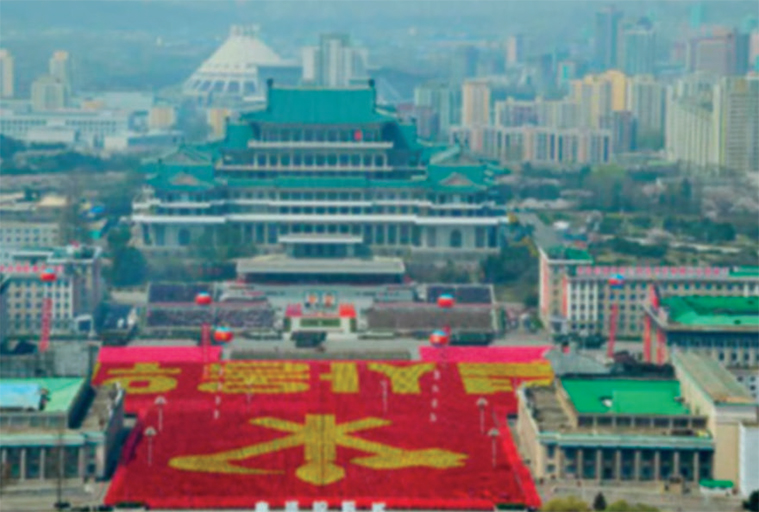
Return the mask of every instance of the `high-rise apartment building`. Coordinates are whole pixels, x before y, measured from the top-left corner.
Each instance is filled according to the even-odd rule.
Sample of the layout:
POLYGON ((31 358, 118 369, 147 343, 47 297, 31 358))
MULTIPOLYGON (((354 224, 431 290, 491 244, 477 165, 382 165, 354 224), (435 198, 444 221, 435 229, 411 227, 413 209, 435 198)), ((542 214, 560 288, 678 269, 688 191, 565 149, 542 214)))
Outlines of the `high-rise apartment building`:
POLYGON ((633 26, 626 28, 623 32, 623 41, 622 50, 623 58, 621 67, 627 75, 632 76, 646 74, 653 74, 655 70, 656 48, 656 41, 654 28, 650 22, 645 20, 633 26))
POLYGON ((472 80, 464 83, 462 87, 462 120, 461 124, 466 127, 485 126, 490 124, 490 85, 488 81, 482 80, 472 80))
POLYGON ((694 77, 684 79, 675 86, 670 86, 667 94, 666 129, 666 151, 669 159, 707 170, 729 169, 744 172, 759 172, 759 146, 756 142, 759 138, 759 77, 724 77, 715 83, 694 77))
POLYGON ((601 124, 602 128, 610 131, 612 139, 612 154, 618 154, 627 153, 633 151, 637 148, 637 123, 631 111, 612 111, 609 115, 602 119, 601 124))
POLYGON ((303 50, 303 77, 305 81, 312 81, 317 85, 328 87, 345 87, 358 80, 364 80, 367 76, 367 61, 368 55, 365 49, 352 46, 349 35, 339 33, 321 34, 318 47, 308 47, 303 50))
POLYGON ((738 54, 743 53, 738 48, 740 38, 744 45, 748 41, 743 41, 736 30, 722 28, 713 31, 711 35, 695 38, 689 41, 687 49, 687 67, 689 71, 706 73, 718 76, 725 76, 734 74, 743 68, 737 62, 738 54))
POLYGON ((601 119, 610 114, 612 110, 612 84, 608 81, 595 79, 592 75, 582 80, 577 80, 572 83, 572 99, 580 105, 580 126, 587 128, 599 128, 601 119))
MULTIPOLYGON (((471 80, 464 83, 462 87, 462 104, 461 125, 465 128, 473 128, 489 126, 491 123, 490 117, 491 93, 490 83, 485 80, 471 80)), ((474 130, 469 133, 467 141, 470 150, 477 152, 482 150, 481 130, 474 130)))
POLYGON ((456 95, 454 90, 446 82, 431 82, 414 88, 414 106, 418 109, 429 109, 436 117, 437 126, 435 130, 439 136, 445 137, 454 121, 456 108, 456 95))
POLYGON ((72 83, 72 66, 69 53, 65 51, 56 51, 53 54, 49 62, 49 75, 56 79, 65 86, 67 90, 67 94, 71 93, 72 83))
POLYGON ((729 169, 747 172, 759 172, 759 77, 754 76, 750 78, 738 77, 724 77, 714 90, 712 111, 716 122, 719 166, 729 169))
POLYGON ((68 87, 53 76, 47 75, 39 78, 32 83, 31 90, 31 101, 33 110, 38 111, 50 111, 63 109, 66 105, 67 101, 68 87))
POLYGON ((14 94, 14 59, 8 50, 4 49, 0 49, 0 97, 5 98, 12 98, 14 94))
POLYGON ((603 164, 610 162, 612 147, 612 135, 610 130, 577 128, 565 129, 528 125, 518 127, 484 126, 468 128, 461 127, 454 130, 452 139, 469 141, 470 148, 479 156, 504 163, 511 162, 527 163, 544 165, 603 164))
POLYGON ((600 128, 601 119, 606 117, 613 111, 621 111, 626 109, 626 100, 628 79, 626 75, 616 70, 612 70, 598 75, 589 75, 581 80, 571 81, 572 91, 570 97, 580 105, 580 126, 591 128, 600 128))
POLYGON ((525 38, 524 34, 514 34, 516 35, 509 36, 506 42, 506 63, 507 67, 513 67, 524 62, 525 54, 525 38))
POLYGON ((663 135, 664 131, 666 95, 666 87, 649 75, 634 76, 628 81, 627 110, 631 111, 636 120, 639 133, 645 133, 663 135))
POLYGON ((571 129, 579 127, 579 104, 571 99, 555 100, 547 100, 540 98, 533 100, 517 100, 511 97, 503 101, 495 102, 494 111, 495 125, 502 127, 538 126, 561 129, 571 129))
POLYGON ((621 11, 613 7, 607 7, 596 13, 595 28, 595 63, 598 68, 604 70, 616 68, 618 65, 621 21, 623 15, 621 11))

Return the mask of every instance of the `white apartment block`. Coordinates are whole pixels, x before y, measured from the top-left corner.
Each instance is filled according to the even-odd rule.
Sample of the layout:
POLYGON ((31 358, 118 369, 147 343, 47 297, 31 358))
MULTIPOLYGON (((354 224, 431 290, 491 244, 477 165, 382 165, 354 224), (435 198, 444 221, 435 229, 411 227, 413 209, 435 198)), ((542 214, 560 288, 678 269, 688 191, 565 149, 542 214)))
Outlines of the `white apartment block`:
POLYGON ((693 84, 691 79, 669 87, 667 93, 666 136, 666 151, 668 159, 706 170, 730 169, 745 172, 759 172, 759 77, 725 77, 716 83, 710 84, 703 81, 693 84))
POLYGON ((488 127, 458 128, 452 133, 452 140, 469 141, 469 147, 480 156, 502 162, 525 162, 544 165, 579 164, 602 164, 610 162, 612 149, 611 142, 612 135, 610 130, 564 129, 534 126, 509 127, 487 126, 488 127), (471 143, 473 139, 481 142, 480 150, 476 152, 471 143))
POLYGON ((64 111, 53 112, 21 113, 7 111, 0 111, 0 134, 20 140, 26 140, 30 132, 36 129, 45 128, 63 130, 75 131, 77 140, 87 145, 96 146, 101 143, 105 136, 125 133, 129 130, 130 122, 130 114, 123 112, 64 111))
POLYGON ((51 334, 68 334, 75 330, 77 318, 84 317, 91 318, 100 302, 105 289, 102 276, 101 248, 68 246, 54 249, 20 249, 12 252, 11 259, 0 266, 0 274, 6 277, 2 286, 5 304, 4 313, 7 335, 34 335, 39 334, 42 322, 43 301, 46 297, 51 299, 51 334), (46 283, 41 281, 40 275, 46 268, 56 271, 57 277, 56 282, 46 283))
POLYGON ((0 244, 5 248, 38 247, 42 246, 45 247, 58 246, 61 242, 60 237, 59 224, 54 222, 38 222, 10 221, 0 220, 0 244))

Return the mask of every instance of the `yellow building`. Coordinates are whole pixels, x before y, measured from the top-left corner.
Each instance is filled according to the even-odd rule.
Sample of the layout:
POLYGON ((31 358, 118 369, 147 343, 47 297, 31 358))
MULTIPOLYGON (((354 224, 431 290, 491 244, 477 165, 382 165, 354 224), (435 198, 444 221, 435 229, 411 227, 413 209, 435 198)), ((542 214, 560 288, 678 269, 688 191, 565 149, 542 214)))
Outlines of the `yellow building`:
POLYGON ((86 100, 81 103, 81 110, 92 111, 99 111, 104 109, 105 105, 102 100, 86 100))
POLYGON ((230 114, 229 109, 219 108, 212 108, 207 110, 207 122, 211 129, 211 138, 224 138, 226 134, 226 121, 230 114))
POLYGON ((627 109, 627 101, 628 77, 622 72, 615 70, 611 70, 598 75, 588 75, 582 79, 571 81, 572 99, 580 105, 580 121, 585 128, 601 128, 602 119, 615 111, 622 111, 627 109))
POLYGON ((176 113, 174 108, 169 106, 157 106, 150 109, 148 121, 150 129, 167 129, 173 127, 176 122, 176 113))

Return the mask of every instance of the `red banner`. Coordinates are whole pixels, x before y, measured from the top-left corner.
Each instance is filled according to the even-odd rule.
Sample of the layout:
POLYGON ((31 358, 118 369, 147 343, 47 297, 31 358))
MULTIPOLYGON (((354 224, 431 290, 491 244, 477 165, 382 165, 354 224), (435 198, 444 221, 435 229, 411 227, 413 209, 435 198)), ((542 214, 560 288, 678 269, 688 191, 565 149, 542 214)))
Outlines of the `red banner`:
POLYGON ((140 412, 140 419, 105 502, 111 505, 125 500, 143 502, 154 508, 250 508, 258 501, 268 502, 271 507, 282 507, 286 501, 297 500, 301 507, 310 507, 318 500, 337 508, 342 501, 355 501, 359 508, 382 502, 389 508, 466 509, 492 510, 495 504, 524 504, 538 507, 539 500, 525 468, 521 467, 508 432, 495 439, 486 434, 494 427, 505 429, 505 414, 514 412, 513 378, 540 371, 531 377, 549 378, 551 369, 539 364, 461 363, 452 364, 364 362, 236 361, 211 365, 205 378, 201 364, 162 364, 102 365, 94 382, 119 381, 127 389, 127 410, 140 412), (481 409, 477 402, 485 397, 488 405, 481 409), (156 430, 155 435, 145 436, 149 426, 156 430), (165 397, 157 406, 156 397, 165 397))

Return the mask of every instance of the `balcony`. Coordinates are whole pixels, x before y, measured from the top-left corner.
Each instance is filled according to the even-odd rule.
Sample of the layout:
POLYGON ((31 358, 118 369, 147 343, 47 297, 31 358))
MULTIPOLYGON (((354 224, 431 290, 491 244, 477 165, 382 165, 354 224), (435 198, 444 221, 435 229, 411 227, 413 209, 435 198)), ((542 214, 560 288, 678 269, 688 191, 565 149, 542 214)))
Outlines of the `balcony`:
POLYGON ((302 141, 271 141, 249 140, 247 146, 249 148, 289 149, 321 149, 325 148, 334 149, 392 149, 394 143, 390 141, 302 141))

